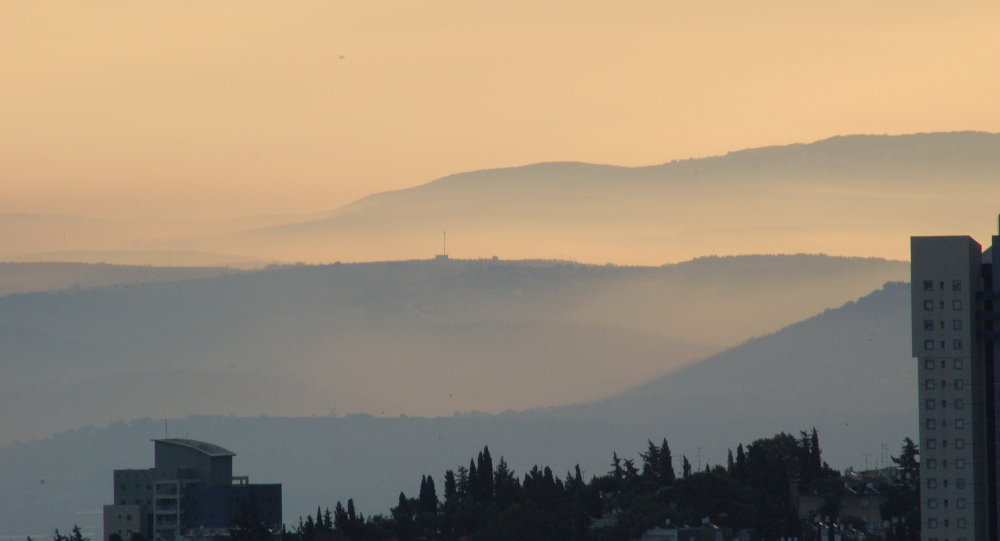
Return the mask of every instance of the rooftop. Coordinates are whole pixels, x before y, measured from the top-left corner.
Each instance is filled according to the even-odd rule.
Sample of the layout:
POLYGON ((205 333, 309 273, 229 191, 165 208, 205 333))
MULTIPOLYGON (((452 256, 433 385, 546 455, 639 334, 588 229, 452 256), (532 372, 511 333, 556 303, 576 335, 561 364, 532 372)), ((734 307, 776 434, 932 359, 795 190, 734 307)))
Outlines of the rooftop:
POLYGON ((151 440, 157 443, 162 443, 184 447, 196 450, 203 453, 208 456, 212 457, 235 456, 235 453, 228 450, 217 445, 196 440, 177 438, 171 438, 167 439, 157 439, 151 440))

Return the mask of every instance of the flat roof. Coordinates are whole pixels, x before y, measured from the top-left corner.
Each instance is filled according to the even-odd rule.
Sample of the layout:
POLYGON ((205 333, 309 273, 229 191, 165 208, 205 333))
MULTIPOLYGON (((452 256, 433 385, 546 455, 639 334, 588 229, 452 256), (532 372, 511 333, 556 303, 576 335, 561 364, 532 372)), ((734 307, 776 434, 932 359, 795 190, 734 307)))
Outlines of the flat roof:
POLYGON ((209 443, 196 440, 177 438, 170 438, 168 439, 152 439, 156 443, 162 443, 184 447, 196 450, 210 457, 237 456, 233 452, 214 444, 209 443))

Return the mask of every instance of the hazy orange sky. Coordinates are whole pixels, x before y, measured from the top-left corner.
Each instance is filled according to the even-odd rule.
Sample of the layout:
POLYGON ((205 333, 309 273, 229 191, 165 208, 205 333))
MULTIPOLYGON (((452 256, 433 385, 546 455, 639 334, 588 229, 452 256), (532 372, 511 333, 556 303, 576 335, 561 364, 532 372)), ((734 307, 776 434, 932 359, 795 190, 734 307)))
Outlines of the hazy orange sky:
POLYGON ((175 215, 190 218, 327 211, 371 192, 414 186, 459 171, 559 160, 645 165, 757 146, 811 141, 838 134, 973 130, 1000 131, 1000 4, 994 2, 761 0, 756 2, 683 0, 613 2, 584 0, 549 2, 262 0, 6 0, 0 9, 0 212, 60 213, 99 216, 175 215))

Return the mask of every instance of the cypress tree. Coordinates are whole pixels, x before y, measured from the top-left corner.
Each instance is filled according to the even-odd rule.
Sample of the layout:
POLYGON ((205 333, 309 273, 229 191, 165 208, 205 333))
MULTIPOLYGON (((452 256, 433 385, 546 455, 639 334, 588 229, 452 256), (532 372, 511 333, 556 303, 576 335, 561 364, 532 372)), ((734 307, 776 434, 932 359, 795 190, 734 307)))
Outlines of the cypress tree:
POLYGON ((745 451, 741 443, 739 443, 737 449, 735 467, 736 478, 741 481, 745 481, 747 474, 747 468, 745 451))
POLYGON ((692 468, 690 463, 685 455, 682 455, 682 474, 684 479, 690 477, 692 468))
POLYGON ((493 464, 488 446, 485 446, 480 456, 480 464, 478 464, 478 471, 480 478, 480 499, 492 500, 494 493, 493 464))
POLYGON ((659 457, 660 457, 661 464, 660 468, 662 473, 661 484, 666 485, 672 484, 676 477, 672 462, 672 455, 667 441, 664 437, 661 444, 659 457))
POLYGON ((734 476, 735 472, 735 465, 732 450, 729 448, 727 458, 727 464, 726 471, 730 477, 734 476))
POLYGON ((477 467, 474 461, 470 458, 470 464, 468 470, 468 488, 469 496, 474 500, 478 500, 480 496, 480 480, 477 467))

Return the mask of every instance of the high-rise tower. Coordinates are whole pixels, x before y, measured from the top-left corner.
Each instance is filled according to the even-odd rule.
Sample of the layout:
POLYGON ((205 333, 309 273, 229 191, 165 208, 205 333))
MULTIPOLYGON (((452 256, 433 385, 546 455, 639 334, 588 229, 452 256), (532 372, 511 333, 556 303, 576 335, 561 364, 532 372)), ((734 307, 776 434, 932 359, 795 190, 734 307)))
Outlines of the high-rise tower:
MULTIPOLYGON (((997 539, 997 435, 997 384, 994 298, 1000 300, 999 281, 995 274, 1000 268, 992 248, 983 252, 979 243, 966 235, 911 238, 911 284, 912 350, 919 363, 919 426, 921 457, 921 529, 923 541, 984 541, 997 539)), ((993 236, 993 246, 1000 246, 1000 237, 993 236)))

